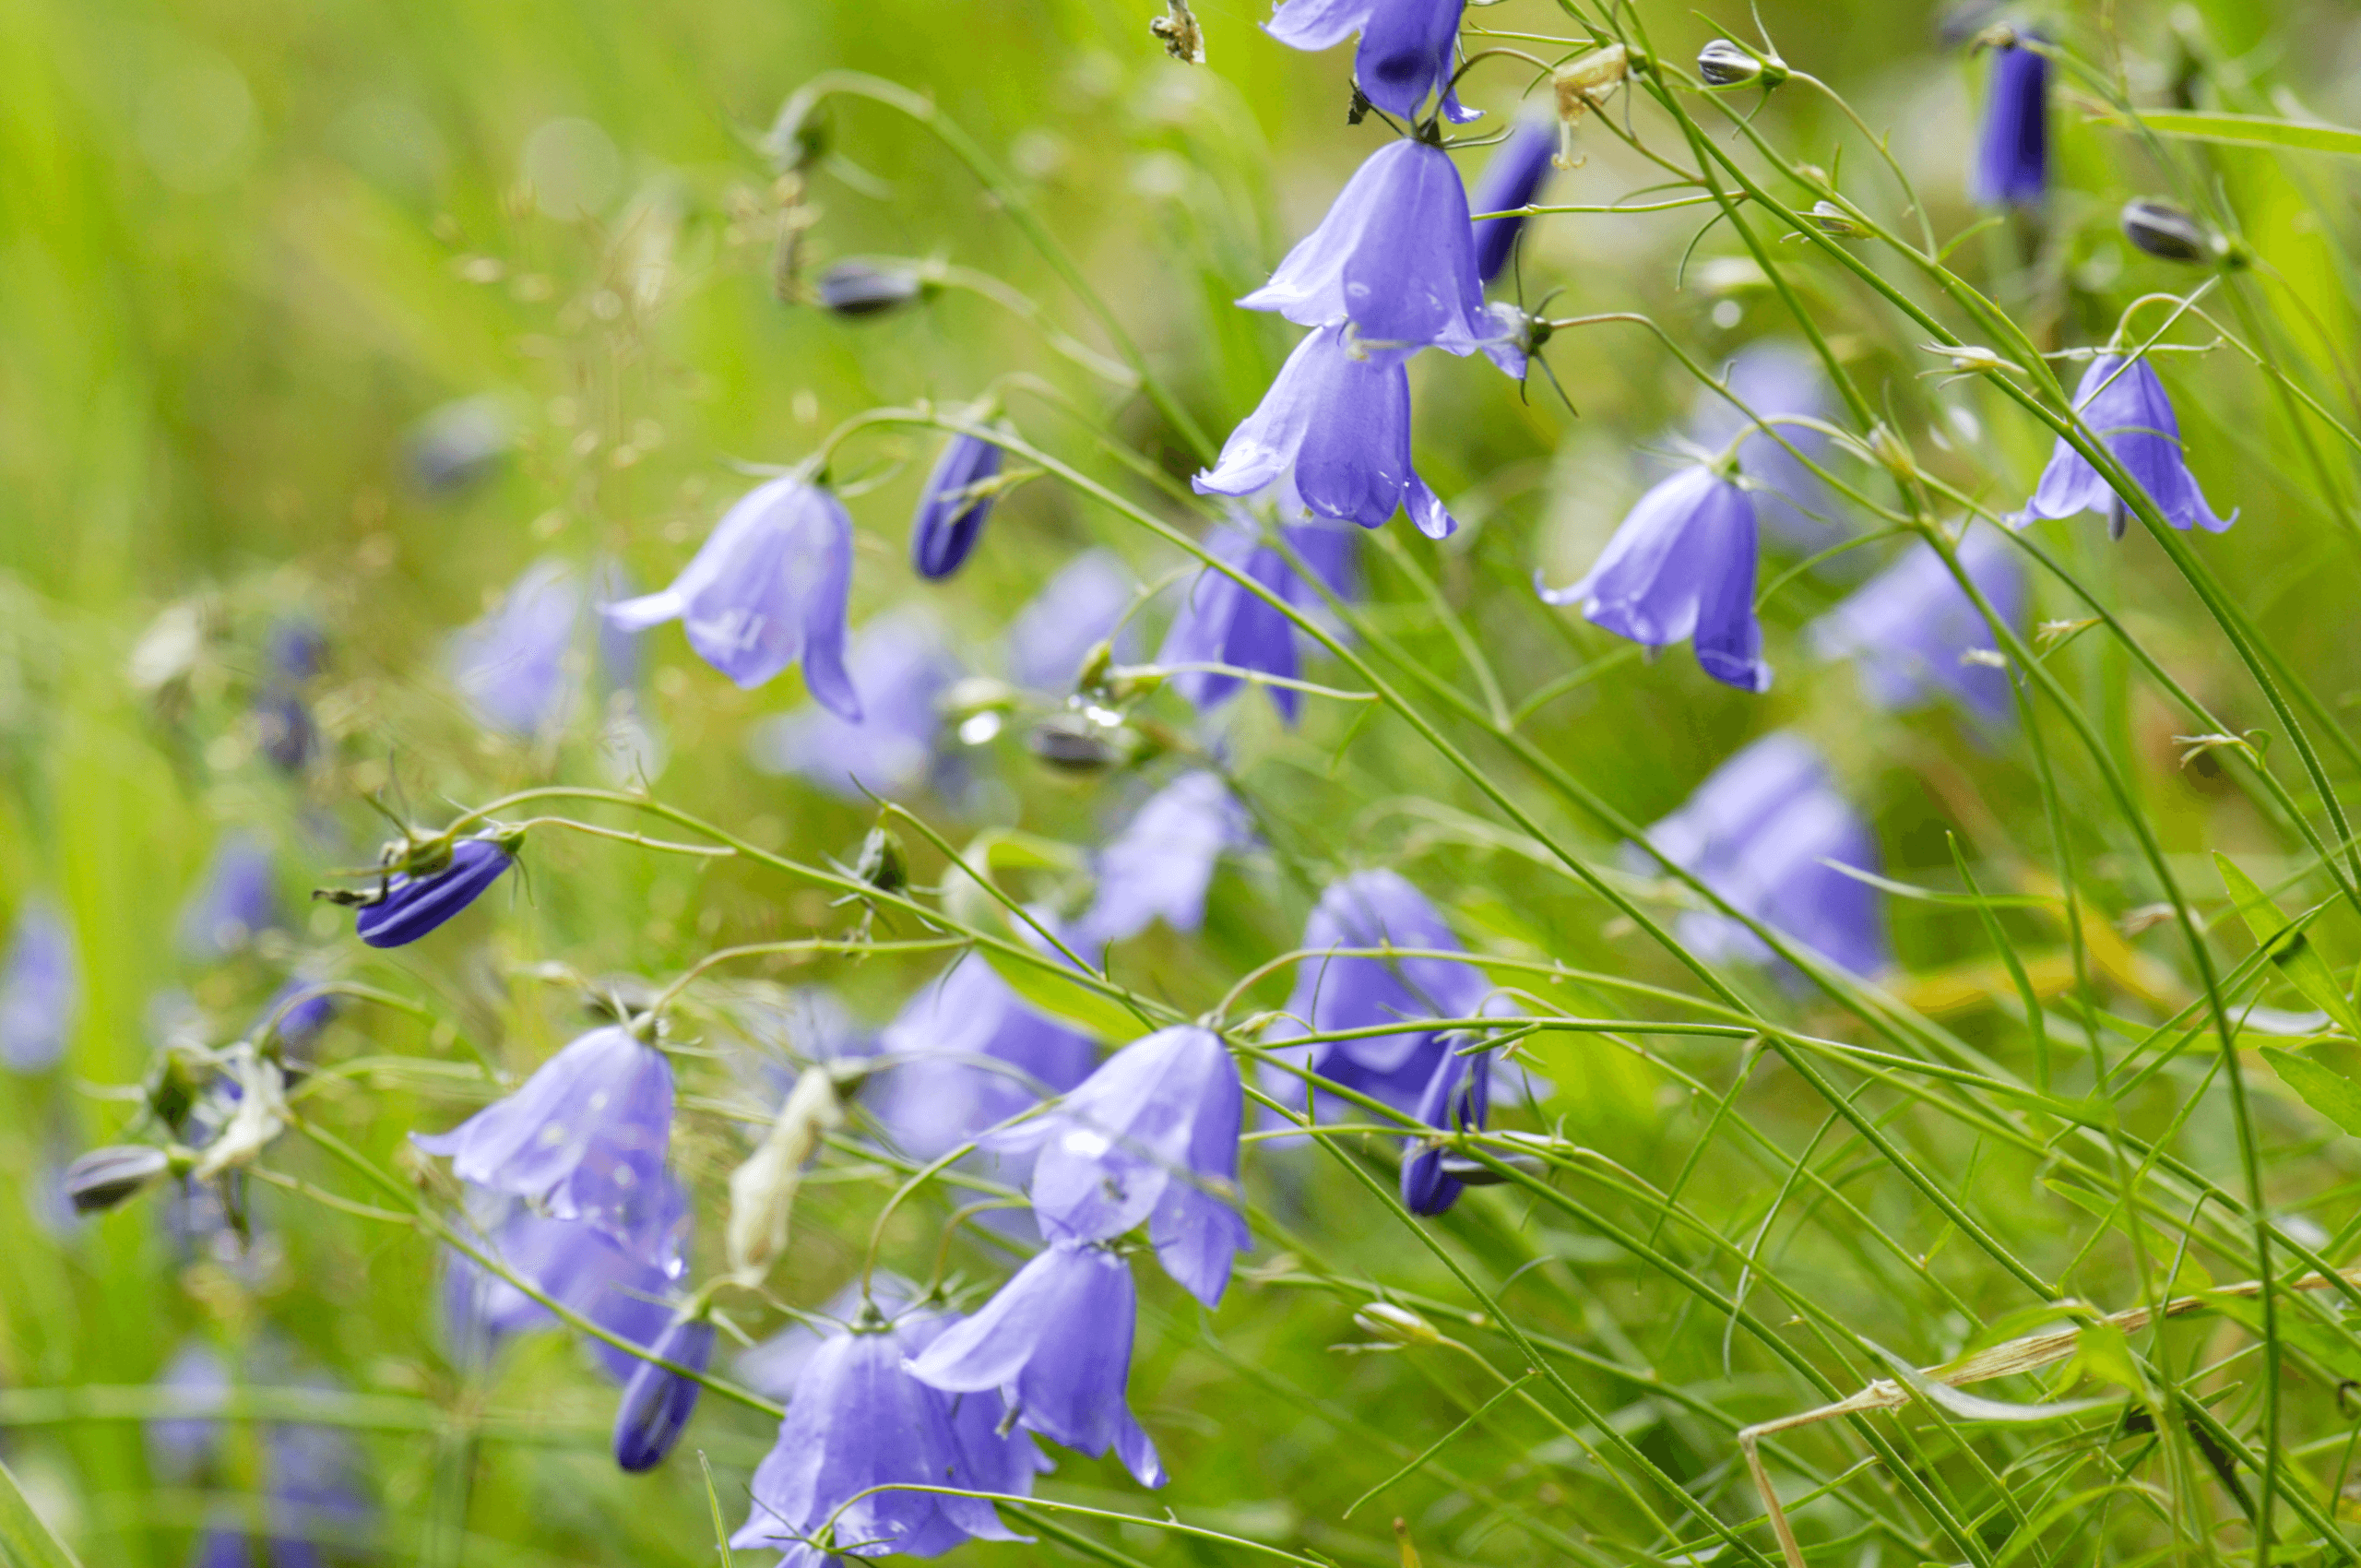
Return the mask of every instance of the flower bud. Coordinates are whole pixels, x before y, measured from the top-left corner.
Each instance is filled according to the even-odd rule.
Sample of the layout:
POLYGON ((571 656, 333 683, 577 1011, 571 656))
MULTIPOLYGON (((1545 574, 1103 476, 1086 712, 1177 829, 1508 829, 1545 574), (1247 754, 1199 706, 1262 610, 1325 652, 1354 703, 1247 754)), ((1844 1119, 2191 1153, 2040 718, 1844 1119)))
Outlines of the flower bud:
POLYGON ((1701 50, 1695 62, 1701 77, 1709 89, 1728 89, 1757 85, 1771 89, 1783 85, 1790 74, 1785 64, 1774 58, 1769 60, 1727 39, 1712 41, 1701 50))
POLYGON ((1442 1343, 1442 1336, 1433 1325, 1415 1312, 1383 1301, 1371 1301, 1354 1313, 1354 1324, 1379 1341, 1394 1346, 1433 1346, 1442 1343))
POLYGON ((880 267, 862 262, 846 261, 833 267, 818 279, 814 292, 819 305, 842 318, 859 318, 889 313, 919 299, 924 291, 923 281, 914 269, 880 267))
POLYGON ((125 1146, 97 1148, 74 1158, 65 1171, 65 1189, 77 1214, 88 1214, 110 1210, 136 1195, 164 1175, 172 1164, 165 1151, 151 1146, 125 1146))
MULTIPOLYGON (((613 1436, 613 1452, 618 1467, 629 1473, 646 1472, 662 1462, 676 1443, 694 1411, 702 1385, 651 1361, 642 1361, 633 1374, 619 1403, 613 1436)), ((656 1356, 702 1373, 709 1361, 716 1337, 715 1324, 701 1317, 680 1318, 670 1324, 650 1348, 656 1356)))
POLYGON ((2128 201, 2118 219, 2123 234, 2137 249, 2163 260, 2201 264, 2217 255, 2217 241, 2193 216, 2179 208, 2159 200, 2142 197, 2128 201))
POLYGON ((1122 754, 1106 739, 1071 723, 1050 719, 1034 727, 1026 735, 1026 748, 1040 761, 1062 771, 1093 772, 1111 767, 1122 761, 1122 754))
POLYGON ((854 869, 857 876, 870 886, 886 894, 898 894, 908 885, 907 855, 900 839, 889 829, 881 825, 872 827, 865 837, 854 869))
POLYGON ((1804 216, 1812 226, 1823 233, 1841 238, 1857 237, 1866 231, 1847 211, 1829 201, 1821 199, 1804 216))

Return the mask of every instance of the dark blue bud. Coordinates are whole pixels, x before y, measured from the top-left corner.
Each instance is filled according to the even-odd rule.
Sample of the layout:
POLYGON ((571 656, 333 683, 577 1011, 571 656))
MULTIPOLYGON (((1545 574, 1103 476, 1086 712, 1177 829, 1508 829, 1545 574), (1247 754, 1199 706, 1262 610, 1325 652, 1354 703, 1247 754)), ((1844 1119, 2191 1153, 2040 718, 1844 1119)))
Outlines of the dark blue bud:
MULTIPOLYGON (((1527 119, 1519 125, 1488 162, 1469 200, 1474 214, 1509 211, 1531 204, 1549 177, 1559 137, 1553 124, 1527 119)), ((1476 253, 1479 279, 1491 283, 1506 267, 1525 221, 1524 218, 1498 218, 1476 222, 1476 253)))
POLYGON ((882 267, 862 262, 848 261, 837 264, 822 276, 816 286, 817 302, 822 307, 842 317, 860 317, 886 313, 917 301, 924 291, 924 283, 916 271, 907 267, 882 267))
MULTIPOLYGON (((1491 1063, 1489 1053, 1459 1055, 1460 1037, 1445 1036, 1450 1048, 1440 1059, 1415 1113, 1419 1123, 1442 1131, 1457 1132, 1482 1129, 1488 1116, 1491 1063)), ((1445 1171, 1445 1156, 1439 1147, 1422 1146, 1413 1139, 1401 1167, 1400 1189, 1403 1205, 1414 1214, 1431 1217, 1445 1213, 1456 1202, 1465 1182, 1445 1171)))
POLYGON ((364 943, 382 949, 404 945, 420 939, 463 911, 514 863, 510 849, 490 838, 469 838, 455 845, 449 863, 442 870, 421 878, 401 873, 391 877, 383 898, 362 909, 356 923, 356 932, 364 943))
POLYGON ((2039 34, 2021 33, 1996 43, 1990 87, 1971 178, 1972 194, 1979 204, 1996 207, 2034 206, 2045 200, 2050 182, 2047 124, 2050 65, 2047 56, 2014 41, 2021 37, 2026 44, 2041 44, 2039 34))
MULTIPOLYGON (((695 1407, 702 1384, 650 1361, 642 1361, 626 1385, 617 1411, 613 1446, 617 1465, 627 1473, 642 1473, 660 1464, 677 1443, 695 1407)), ((702 1373, 708 1362, 717 1331, 707 1319, 675 1319, 651 1348, 653 1354, 702 1373)))
POLYGON ((994 479, 1002 470, 1003 452, 998 444, 975 436, 960 434, 945 446, 924 488, 914 517, 911 547, 914 567, 923 578, 942 579, 956 572, 975 548, 996 496, 988 489, 979 493, 976 488, 994 479))
POLYGON ((160 1178, 170 1167, 170 1158, 162 1149, 138 1146, 101 1147, 77 1157, 65 1168, 64 1188, 76 1214, 88 1214, 111 1209, 133 1197, 160 1178))

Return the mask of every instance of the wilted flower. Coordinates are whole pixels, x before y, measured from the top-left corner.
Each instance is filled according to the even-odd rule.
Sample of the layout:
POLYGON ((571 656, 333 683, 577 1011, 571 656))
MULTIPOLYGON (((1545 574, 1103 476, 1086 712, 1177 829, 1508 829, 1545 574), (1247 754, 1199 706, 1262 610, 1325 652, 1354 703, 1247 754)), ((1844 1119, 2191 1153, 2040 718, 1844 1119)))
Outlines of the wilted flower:
POLYGON ((117 1206, 160 1180, 170 1168, 170 1158, 162 1149, 143 1146, 124 1146, 93 1149, 75 1158, 65 1169, 65 1193, 76 1214, 102 1212, 117 1206))
POLYGON ((761 485, 733 505, 686 567, 665 591, 600 607, 613 624, 636 632, 679 618, 696 654, 743 689, 758 687, 801 659, 806 685, 814 699, 847 719, 858 722, 862 707, 843 665, 852 554, 850 518, 832 493, 791 474, 761 485))
POLYGON ((1159 916, 1176 932, 1195 932, 1203 922, 1207 887, 1219 855, 1252 842, 1252 826, 1244 810, 1217 775, 1201 770, 1181 775, 1143 804, 1127 826, 1099 850, 1094 860, 1097 885, 1093 904, 1081 921, 1084 932, 1099 943, 1124 940, 1144 931, 1159 916))
POLYGON ((946 445, 924 487, 913 522, 911 550, 915 568, 921 576, 939 580, 955 573, 976 546, 997 495, 990 487, 1003 469, 1003 447, 980 437, 960 433, 946 445))
POLYGON ((1054 1241, 1110 1241, 1145 1221, 1165 1271, 1209 1306, 1216 1305, 1228 1284, 1233 1253, 1251 1246, 1251 1237, 1234 1205, 1243 1094, 1238 1069, 1216 1036, 1203 1028, 1180 1026, 1159 1031, 1123 1048, 1048 1113, 991 1135, 994 1146, 1038 1150, 1029 1192, 1043 1234, 1054 1241))
MULTIPOLYGON (((1461 1132, 1483 1128, 1489 1107, 1490 1063, 1489 1054, 1462 1055, 1458 1047, 1464 1037, 1445 1036, 1447 1043, 1414 1113, 1418 1122, 1443 1132, 1461 1132)), ((1442 1150, 1409 1139, 1400 1172, 1400 1194, 1403 1204, 1413 1214, 1430 1217, 1447 1212, 1456 1202, 1464 1183, 1443 1172, 1442 1150)))
POLYGON ((1717 451, 1738 439, 1737 455, 1762 530, 1785 548, 1797 553, 1815 553, 1837 542, 1844 535, 1833 492, 1806 462, 1825 464, 1832 440, 1824 431, 1785 420, 1826 418, 1833 396, 1818 356, 1801 344, 1781 339, 1763 339, 1749 344, 1731 358, 1724 376, 1736 403, 1711 388, 1700 387, 1687 434, 1692 445, 1717 451), (1749 422, 1748 409, 1759 419, 1780 419, 1776 435, 1760 427, 1741 435, 1749 422))
POLYGON ((1409 437, 1410 405, 1406 372, 1398 357, 1355 356, 1347 344, 1344 327, 1331 324, 1312 332, 1294 350, 1255 411, 1231 432, 1214 468, 1193 476, 1192 486, 1200 493, 1246 497, 1285 479, 1305 509, 1320 517, 1380 528, 1406 506, 1414 523, 1430 538, 1444 538, 1457 524, 1412 466, 1409 437))
MULTIPOLYGON (((1971 175, 1972 195, 1978 203, 1988 206, 2030 206, 2045 200, 2049 184, 2047 118, 2050 65, 2045 54, 2011 42, 1995 48, 1990 87, 1971 175)), ((2028 42, 2042 42, 2038 34, 2025 34, 2028 42)))
POLYGON ((1477 113, 1462 108, 1450 86, 1457 57, 1457 34, 1465 0, 1284 0, 1264 28, 1277 42, 1312 53, 1331 48, 1358 31, 1361 36, 1355 60, 1355 77, 1363 96, 1378 108, 1403 118, 1414 118, 1430 93, 1440 90, 1442 114, 1455 123, 1474 119, 1477 113))
POLYGON ((17 1072, 42 1072, 62 1059, 78 1011, 78 975, 73 932, 60 910, 45 901, 30 901, 19 909, 4 964, 0 962, 0 1062, 17 1072))
POLYGON ((250 944, 255 935, 276 923, 278 906, 272 855, 267 845, 255 836, 241 831, 229 834, 219 841, 180 915, 180 945, 193 959, 220 959, 250 944))
POLYGON ((1081 1082, 1097 1063, 1097 1042, 1026 1005, 982 956, 969 953, 919 992, 880 1035, 881 1052, 896 1063, 873 1074, 864 1099, 906 1154, 930 1161, 1032 1106, 1046 1095, 1064 1092, 1081 1082))
POLYGON ((577 696, 581 679, 574 655, 585 602, 584 582, 575 568, 557 559, 535 564, 513 585, 495 610, 449 638, 447 658, 451 679, 486 725, 521 738, 536 738, 564 721, 577 696))
MULTIPOLYGON (((1886 950, 1876 889, 1821 862, 1829 860, 1875 873, 1880 862, 1869 827, 1833 787, 1816 749, 1799 736, 1783 731, 1765 737, 1736 754, 1697 789, 1680 809, 1644 830, 1647 841, 1667 860, 1691 873, 1740 913, 1793 937, 1854 974, 1870 975, 1884 964, 1886 950)), ((1768 956, 1762 943, 1740 924, 1718 914, 1692 911, 1679 917, 1679 940, 1710 961, 1768 956)))
MULTIPOLYGON (((2214 533, 2226 529, 2236 517, 2220 518, 2211 508, 2186 464, 2176 413, 2146 356, 2131 360, 2104 353, 2093 362, 2076 389, 2074 406, 2082 420, 2174 528, 2186 530, 2194 524, 2214 533)), ((2011 520, 2017 527, 2035 517, 2056 518, 2103 508, 2108 510, 2110 538, 2121 538, 2128 522, 2129 509, 2094 468, 2061 436, 2023 513, 2011 520)))
POLYGON ((1070 689, 1086 657, 1099 643, 1114 637, 1116 659, 1127 659, 1131 636, 1128 626, 1118 632, 1118 624, 1133 600, 1136 578, 1117 555, 1104 549, 1086 552, 1063 566, 1009 624, 1006 639, 1009 678, 1019 686, 1046 692, 1070 689))
POLYGON ((1713 469, 1700 465, 1686 469, 1652 488, 1631 511, 1591 571, 1571 587, 1552 591, 1536 578, 1541 598, 1553 605, 1574 605, 1593 624, 1645 646, 1659 647, 1691 639, 1698 662, 1714 680, 1748 692, 1767 690, 1772 672, 1761 657, 1761 632, 1752 603, 1758 555, 1753 504, 1745 491, 1713 469))
POLYGON ((936 759, 942 724, 936 700, 961 672, 933 618, 919 611, 891 612, 865 624, 853 642, 848 665, 848 690, 858 695, 855 715, 848 718, 835 705, 815 703, 762 722, 749 734, 748 753, 756 766, 765 772, 796 774, 845 800, 866 800, 864 790, 897 793, 924 780, 936 759))
POLYGON ((1142 1485, 1160 1486, 1166 1479, 1153 1443, 1123 1400, 1136 1323, 1136 1289, 1126 1260, 1100 1247, 1059 1242, 1034 1257, 972 1317, 950 1328, 904 1365, 912 1378, 945 1392, 968 1395, 998 1391, 1024 1428, 1086 1455, 1102 1456, 1111 1449, 1142 1485))
POLYGON ((925 291, 925 281, 915 268, 884 267, 850 259, 832 266, 818 280, 815 291, 817 303, 840 317, 855 318, 884 314, 919 300, 925 291))
MULTIPOLYGON (((1245 683, 1233 671, 1250 671, 1293 680, 1299 671, 1298 629, 1286 614, 1227 574, 1208 565, 1193 578, 1169 626, 1157 662, 1164 666, 1224 665, 1229 670, 1181 669, 1172 677, 1175 687, 1202 712, 1228 702, 1245 683)), ((1207 553, 1237 569, 1310 618, 1325 619, 1328 608, 1315 587, 1299 576, 1278 550, 1263 544, 1246 519, 1234 517, 1216 522, 1204 540, 1207 553)), ((1356 592, 1351 565, 1354 537, 1341 529, 1308 524, 1282 528, 1282 536, 1341 599, 1356 592)), ((1299 712, 1300 693, 1273 684, 1264 688, 1280 717, 1291 725, 1299 712)))
POLYGON ((445 1134, 411 1134, 414 1144, 430 1153, 452 1157, 455 1175, 474 1185, 524 1198, 559 1219, 582 1220, 625 1240, 663 1173, 673 1105, 673 1078, 669 1058, 623 1028, 610 1027, 585 1033, 540 1066, 518 1090, 445 1134))
MULTIPOLYGON (((1510 211, 1530 205, 1550 176, 1558 137, 1556 128, 1548 122, 1528 118, 1520 122, 1489 160, 1468 204, 1476 214, 1510 211)), ((1477 277, 1484 283, 1493 282, 1506 267, 1526 220, 1521 216, 1477 220, 1475 235, 1477 277)))
POLYGON ((793 1206, 805 1165, 816 1153, 825 1135, 842 1124, 845 1116, 829 1069, 815 1064, 803 1070, 786 1097, 767 1134, 753 1154, 732 1171, 729 1183, 730 1205, 726 1236, 728 1259, 733 1277, 744 1288, 757 1288, 789 1242, 793 1206))
MULTIPOLYGON (((1966 656, 1993 648, 1992 633, 1932 546, 1913 542, 1900 560, 1813 623, 1807 635, 1820 658, 1853 659, 1865 689, 1880 707, 1900 711, 1952 694, 1988 723, 2006 722, 2012 710, 2007 671, 1966 656)), ((2021 617, 2026 601, 2026 583, 2014 552, 1994 529, 1970 528, 1957 547, 1962 566, 2001 618, 2011 624, 2021 617)))
POLYGON ((384 897, 362 907, 356 920, 356 932, 366 944, 382 948, 397 947, 418 940, 462 912, 514 863, 514 854, 506 843, 492 837, 463 838, 453 845, 449 862, 441 870, 420 876, 402 872, 387 879, 384 897))
MULTIPOLYGON (((618 1467, 635 1474, 654 1468, 670 1453, 693 1413, 703 1385, 650 1360, 642 1362, 626 1384, 618 1407, 613 1436, 613 1452, 618 1467)), ((710 1320, 698 1317, 675 1319, 651 1347, 653 1355, 702 1373, 708 1362, 718 1331, 710 1320)))

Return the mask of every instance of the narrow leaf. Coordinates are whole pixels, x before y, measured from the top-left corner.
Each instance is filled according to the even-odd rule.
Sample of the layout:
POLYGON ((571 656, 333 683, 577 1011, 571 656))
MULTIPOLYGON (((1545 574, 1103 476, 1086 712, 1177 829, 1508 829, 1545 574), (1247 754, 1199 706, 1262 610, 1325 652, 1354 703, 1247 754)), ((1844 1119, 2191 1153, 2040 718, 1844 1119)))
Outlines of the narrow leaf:
POLYGON ((2361 1037, 2361 1020, 2328 965, 2301 927, 2308 921, 2290 921, 2252 878, 2219 851, 2213 855, 2225 884, 2245 923, 2284 979, 2346 1033, 2361 1037))
POLYGON ((33 1510, 11 1472, 0 1463, 0 1562, 7 1568, 80 1568, 77 1560, 33 1510))
MULTIPOLYGON (((2331 125, 2291 121, 2271 117, 2209 112, 2154 109, 2139 111, 2138 122, 2162 137, 2288 150, 2318 152, 2361 158, 2361 131, 2331 125)), ((2132 122, 2125 116, 2109 113, 2099 117, 2105 123, 2129 128, 2132 122)))
POLYGON ((2361 1087, 2319 1062, 2280 1048, 2263 1047, 2260 1052, 2280 1078, 2309 1106, 2348 1134, 2361 1135, 2361 1087))

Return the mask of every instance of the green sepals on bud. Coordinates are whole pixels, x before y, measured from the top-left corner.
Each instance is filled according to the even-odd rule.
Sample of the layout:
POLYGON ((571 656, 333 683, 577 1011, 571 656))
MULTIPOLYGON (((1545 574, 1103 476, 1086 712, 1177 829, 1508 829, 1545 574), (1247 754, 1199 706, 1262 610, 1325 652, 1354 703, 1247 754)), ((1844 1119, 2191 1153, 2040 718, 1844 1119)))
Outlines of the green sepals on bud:
POLYGON ((1840 238, 1858 237, 1866 232, 1861 223, 1843 208, 1824 199, 1815 203, 1805 215, 1806 220, 1822 233, 1840 238))
POLYGON ((167 1050, 160 1053, 142 1087, 148 1111, 163 1126, 178 1133, 194 1111, 200 1089, 200 1080, 178 1050, 167 1050))
POLYGON ((1769 91, 1784 84, 1791 75, 1788 67, 1775 55, 1764 56, 1727 39, 1714 40, 1702 48, 1695 61, 1699 74, 1707 89, 1725 89, 1759 86, 1769 91))
POLYGON ((1373 1301, 1355 1312, 1354 1324, 1382 1345, 1398 1348, 1436 1346, 1442 1343, 1442 1336, 1430 1322, 1415 1312, 1389 1302, 1373 1301))
POLYGON ((1919 469, 1913 452, 1905 440, 1885 423, 1880 422, 1869 432, 1867 444, 1871 456, 1899 481, 1906 485, 1914 482, 1919 478, 1919 469))
POLYGON ((898 836, 881 823, 871 829, 863 840, 854 869, 856 876, 870 887, 889 895, 899 895, 908 886, 908 869, 906 850, 898 836))
POLYGON ((2173 204, 2142 196, 2127 202, 2120 214, 2119 224, 2124 236, 2136 248, 2148 255, 2169 261, 2201 264, 2227 256, 2229 246, 2223 237, 2209 231, 2189 213, 2173 204))

